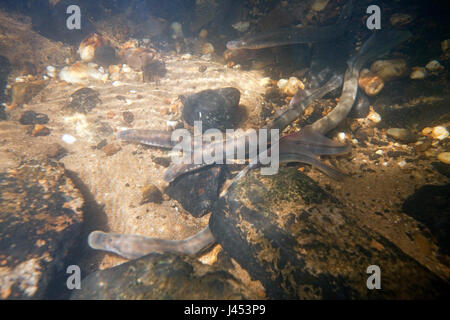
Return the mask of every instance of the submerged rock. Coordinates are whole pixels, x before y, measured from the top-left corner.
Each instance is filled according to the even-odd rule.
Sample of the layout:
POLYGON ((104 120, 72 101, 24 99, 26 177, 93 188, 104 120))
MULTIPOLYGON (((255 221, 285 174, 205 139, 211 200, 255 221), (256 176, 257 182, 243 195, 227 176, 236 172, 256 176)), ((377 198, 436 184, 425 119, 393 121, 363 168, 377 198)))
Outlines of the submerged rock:
POLYGON ((83 200, 80 193, 65 175, 63 166, 49 161, 44 163, 32 162, 23 164, 16 168, 10 169, 0 175, 0 299, 37 299, 44 298, 48 286, 56 273, 62 269, 66 256, 74 244, 81 230, 83 200))
POLYGON ((240 93, 238 89, 230 87, 213 90, 206 90, 184 97, 180 97, 183 104, 182 117, 183 119, 188 125, 193 126, 195 121, 202 121, 202 128, 203 132, 211 128, 216 128, 222 131, 234 128, 239 121, 238 117, 240 115, 238 106, 240 98, 240 93))
POLYGON ((382 90, 384 86, 384 82, 381 77, 377 75, 366 69, 363 69, 360 74, 358 81, 359 87, 361 87, 367 95, 371 96, 375 96, 376 95, 382 90))
POLYGON ((37 81, 15 83, 12 87, 12 105, 20 105, 25 104, 30 102, 32 98, 36 96, 48 83, 50 81, 44 80, 35 80, 37 81))
POLYGON ((349 214, 351 209, 345 207, 305 175, 301 174, 294 168, 282 168, 276 176, 261 176, 257 170, 251 172, 239 183, 231 187, 226 198, 221 198, 217 204, 210 219, 210 228, 215 238, 232 258, 248 271, 253 279, 261 281, 269 298, 276 299, 365 299, 374 298, 393 299, 432 298, 444 295, 449 286, 427 269, 405 254, 392 243, 380 235, 359 225, 356 219, 349 214), (367 268, 375 263, 382 268, 382 290, 368 290, 366 284, 368 279, 367 268))
POLYGON ((179 177, 166 188, 165 193, 180 203, 184 209, 195 217, 200 217, 210 212, 213 206, 219 197, 220 188, 225 179, 222 165, 185 175, 179 177))
POLYGON ((435 236, 441 251, 444 254, 450 254, 450 237, 448 231, 450 228, 450 203, 448 195, 450 194, 450 184, 443 186, 425 185, 416 191, 416 192, 408 197, 403 204, 402 209, 405 213, 424 224, 431 232, 435 236))
POLYGON ((370 71, 380 77, 384 82, 388 81, 402 77, 407 75, 408 70, 408 66, 406 60, 402 59, 392 59, 388 60, 379 60, 374 62, 371 66, 370 71))
POLYGON ((401 142, 406 143, 411 143, 417 141, 417 136, 407 129, 401 128, 391 128, 386 131, 387 135, 401 142))
POLYGON ((20 118, 19 121, 22 125, 27 125, 42 124, 40 125, 47 124, 49 121, 47 114, 37 113, 31 110, 28 110, 23 113, 20 118))
POLYGON ((73 111, 83 113, 87 113, 97 106, 97 104, 102 102, 99 97, 99 93, 91 88, 86 87, 78 90, 73 93, 69 99, 69 103, 65 106, 73 111))
POLYGON ((140 203, 140 204, 144 204, 149 202, 156 203, 161 203, 163 199, 161 191, 154 185, 153 184, 149 184, 149 185, 144 186, 142 192, 142 199, 140 203))
POLYGON ((92 273, 81 282, 81 290, 75 290, 70 299, 77 300, 97 299, 102 300, 141 300, 145 299, 154 300, 165 300, 180 299, 195 300, 218 299, 246 299, 250 298, 247 288, 226 271, 200 263, 192 257, 168 253, 159 255, 155 253, 120 265, 112 268, 92 273))

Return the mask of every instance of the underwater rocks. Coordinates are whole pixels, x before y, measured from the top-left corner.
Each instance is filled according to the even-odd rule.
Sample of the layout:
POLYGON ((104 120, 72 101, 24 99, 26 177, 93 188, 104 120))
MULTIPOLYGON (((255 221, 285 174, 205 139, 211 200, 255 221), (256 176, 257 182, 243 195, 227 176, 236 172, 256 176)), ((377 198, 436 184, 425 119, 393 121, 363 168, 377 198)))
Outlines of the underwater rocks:
POLYGON ((361 69, 360 75, 358 81, 359 87, 363 89, 366 94, 370 96, 374 96, 376 95, 383 89, 384 85, 384 81, 378 76, 367 69, 363 69, 362 71, 361 69))
POLYGON ((91 88, 86 87, 80 89, 76 91, 70 96, 68 104, 67 103, 66 108, 70 109, 75 112, 78 112, 86 114, 94 108, 100 103, 102 103, 99 97, 99 93, 91 88))
POLYGON ((443 295, 448 286, 442 280, 408 256, 392 243, 380 235, 359 225, 349 212, 350 208, 345 207, 305 175, 300 173, 294 168, 281 168, 277 176, 261 176, 257 170, 251 172, 238 183, 231 187, 226 198, 219 199, 210 219, 210 229, 216 239, 228 254, 247 270, 253 279, 261 281, 269 299, 370 299, 374 298, 391 299, 433 298, 443 295), (382 268, 382 290, 367 290, 366 283, 368 276, 366 272, 367 268, 374 263, 382 268))
POLYGON ((35 80, 37 81, 23 82, 17 82, 12 85, 12 105, 15 106, 25 104, 30 102, 32 98, 36 96, 50 81, 44 80, 35 80))
POLYGON ((227 272, 221 269, 203 264, 189 256, 166 253, 161 255, 155 253, 120 265, 112 268, 92 273, 81 282, 81 290, 75 290, 70 299, 75 300, 95 299, 106 300, 115 300, 119 299, 134 300, 163 300, 182 299, 195 300, 218 299, 249 299, 247 287, 227 272))
POLYGON ((222 131, 229 129, 233 129, 239 121, 239 107, 240 93, 238 89, 230 87, 213 90, 206 90, 184 97, 179 97, 183 104, 182 117, 183 119, 188 125, 193 126, 195 121, 202 121, 202 128, 203 132, 211 128, 216 128, 222 131))
POLYGON ((81 62, 77 62, 72 65, 64 67, 59 74, 60 79, 69 83, 78 83, 82 84, 87 82, 89 80, 106 81, 108 78, 108 74, 100 71, 92 64, 86 64, 81 62))
POLYGON ((387 135, 401 142, 406 143, 411 143, 417 141, 417 136, 407 129, 401 128, 391 128, 386 131, 387 135))
POLYGON ((388 60, 378 60, 373 63, 370 68, 370 71, 381 78, 385 82, 405 76, 408 72, 408 65, 405 59, 390 59, 388 60))
POLYGON ((0 299, 35 299, 44 298, 47 287, 57 272, 61 270, 68 252, 73 246, 81 230, 83 200, 80 193, 65 175, 63 165, 48 161, 43 163, 33 162, 26 163, 0 174, 0 299))
POLYGON ((437 159, 443 163, 448 164, 450 164, 450 152, 443 152, 437 155, 437 159))
POLYGON ((220 188, 225 179, 223 170, 223 166, 214 166, 216 167, 209 168, 181 176, 174 181, 165 189, 165 193, 180 203, 185 210, 195 217, 200 217, 211 211, 212 207, 219 197, 220 188))
POLYGON ((450 203, 449 199, 450 189, 450 185, 448 184, 443 186, 427 185, 423 186, 407 198, 403 204, 402 209, 404 212, 425 225, 435 237, 442 253, 448 255, 450 254, 450 237, 448 233, 450 229, 450 203))
POLYGON ((38 113, 35 112, 31 110, 28 110, 23 113, 20 118, 19 121, 22 125, 28 125, 41 124, 41 125, 45 124, 49 122, 49 118, 46 114, 38 113))
POLYGON ((163 198, 162 195, 161 191, 154 185, 153 184, 149 184, 149 185, 144 186, 142 192, 142 199, 140 203, 141 205, 147 203, 151 202, 154 203, 162 203, 163 198))

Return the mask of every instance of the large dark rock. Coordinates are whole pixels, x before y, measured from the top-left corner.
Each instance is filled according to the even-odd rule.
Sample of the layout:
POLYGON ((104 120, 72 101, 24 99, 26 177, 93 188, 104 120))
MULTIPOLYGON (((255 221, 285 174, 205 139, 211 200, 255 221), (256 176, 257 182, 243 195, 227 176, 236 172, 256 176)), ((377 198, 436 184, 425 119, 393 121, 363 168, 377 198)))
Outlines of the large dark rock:
POLYGON ((257 170, 253 171, 239 183, 233 186, 226 197, 219 200, 210 219, 210 228, 216 239, 228 253, 256 280, 260 280, 266 289, 268 297, 274 299, 352 299, 433 298, 448 294, 448 285, 435 275, 404 253, 392 243, 378 234, 359 226, 351 212, 304 174, 299 173, 295 168, 282 168, 276 176, 261 176, 257 170), (381 269, 381 290, 369 290, 366 285, 369 276, 366 272, 370 265, 378 265, 381 269))
POLYGON ((68 104, 67 103, 66 108, 70 109, 76 112, 84 113, 86 114, 102 102, 99 97, 99 93, 91 88, 84 87, 76 91, 70 96, 68 104))
POLYGON ((65 176, 63 166, 50 161, 45 163, 30 162, 0 174, 0 299, 35 299, 44 298, 49 284, 58 271, 63 269, 65 259, 69 251, 73 246, 81 230, 83 201, 80 193, 74 186, 71 180, 65 176))
POLYGON ((240 98, 240 93, 238 89, 230 87, 213 90, 206 90, 184 97, 180 97, 183 103, 182 117, 185 122, 191 126, 193 126, 195 121, 202 121, 202 130, 205 131, 211 128, 216 128, 222 131, 235 128, 239 121, 240 111, 238 107, 240 98))
POLYGON ((188 256, 168 253, 164 254, 154 253, 109 269, 95 272, 84 279, 81 284, 81 290, 75 290, 70 298, 75 300, 82 299, 140 299, 164 300, 171 299, 203 300, 208 299, 247 299, 247 290, 243 284, 225 271, 211 266, 205 265, 188 256))
POLYGON ((213 167, 181 176, 169 185, 165 190, 165 191, 171 198, 176 200, 181 204, 183 208, 195 217, 200 217, 210 212, 214 204, 218 199, 221 186, 225 179, 222 165, 213 167))
POLYGON ((442 186, 426 185, 417 190, 416 192, 407 198, 403 204, 402 208, 404 212, 425 225, 431 232, 435 236, 442 253, 448 255, 450 254, 450 236, 448 233, 450 229, 450 184, 442 186))

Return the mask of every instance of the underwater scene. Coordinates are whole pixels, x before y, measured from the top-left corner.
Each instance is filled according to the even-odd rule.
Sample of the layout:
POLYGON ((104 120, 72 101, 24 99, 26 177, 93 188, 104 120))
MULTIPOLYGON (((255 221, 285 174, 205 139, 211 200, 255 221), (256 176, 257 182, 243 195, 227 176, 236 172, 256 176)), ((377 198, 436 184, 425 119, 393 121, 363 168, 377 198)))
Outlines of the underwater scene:
POLYGON ((0 5, 0 300, 338 300, 448 299, 450 291, 450 22, 450 8, 446 1, 298 0, 40 0, 1 0, 0 5))

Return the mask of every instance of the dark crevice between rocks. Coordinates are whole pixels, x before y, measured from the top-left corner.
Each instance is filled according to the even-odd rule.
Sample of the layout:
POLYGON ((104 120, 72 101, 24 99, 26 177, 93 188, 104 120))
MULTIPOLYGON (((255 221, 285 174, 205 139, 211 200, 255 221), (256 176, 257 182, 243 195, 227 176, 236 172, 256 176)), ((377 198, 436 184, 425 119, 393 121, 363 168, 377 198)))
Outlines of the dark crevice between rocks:
POLYGON ((45 297, 52 300, 57 299, 68 299, 73 291, 68 289, 66 284, 67 278, 71 275, 66 273, 67 267, 71 265, 78 265, 81 270, 81 280, 91 273, 97 270, 100 263, 105 253, 103 252, 91 249, 88 245, 87 240, 89 233, 95 230, 109 231, 107 224, 107 216, 102 205, 97 203, 94 196, 89 189, 79 177, 77 173, 66 169, 65 173, 68 178, 70 178, 76 187, 81 193, 84 200, 83 211, 83 221, 81 233, 74 245, 69 251, 63 267, 49 283, 45 297))

